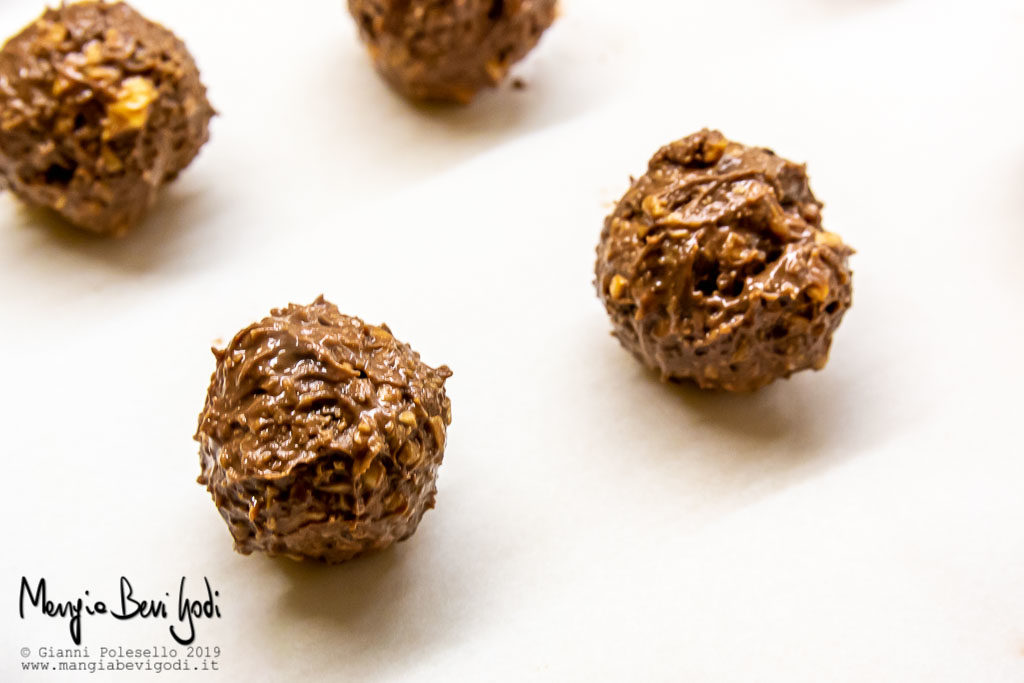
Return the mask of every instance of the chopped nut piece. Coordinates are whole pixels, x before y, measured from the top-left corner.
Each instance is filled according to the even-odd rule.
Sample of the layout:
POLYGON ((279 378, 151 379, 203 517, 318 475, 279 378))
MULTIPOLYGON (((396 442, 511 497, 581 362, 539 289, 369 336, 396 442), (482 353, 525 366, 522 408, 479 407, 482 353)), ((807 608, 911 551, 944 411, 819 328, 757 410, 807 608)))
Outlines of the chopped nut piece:
POLYGON ((729 360, 733 363, 740 363, 746 360, 749 355, 749 345, 744 343, 740 343, 729 360))
POLYGON ((501 62, 497 60, 487 61, 485 65, 485 70, 492 81, 496 83, 502 80, 507 70, 505 65, 501 62))
POLYGON ((392 514, 405 510, 407 506, 407 501, 400 493, 396 492, 391 494, 385 502, 385 508, 387 512, 392 514))
POLYGON ((363 483, 371 490, 378 488, 383 480, 385 473, 384 468, 378 460, 374 460, 363 474, 361 478, 363 483))
POLYGON ((446 432, 444 422, 440 416, 431 416, 429 420, 429 425, 436 444, 440 448, 444 448, 446 441, 446 432))
POLYGON ((827 283, 823 284, 811 285, 806 290, 809 297, 814 301, 821 302, 826 300, 830 291, 827 283))
POLYGON ((10 110, 0 112, 0 120, 3 120, 0 124, 0 130, 9 131, 14 129, 24 122, 24 118, 14 111, 10 110))
POLYGON ((108 173, 116 173, 121 171, 124 167, 123 163, 119 157, 108 146, 104 145, 102 148, 101 152, 104 168, 108 173))
POLYGON ((418 445, 408 440, 402 447, 399 452, 399 461, 404 465, 408 467, 416 465, 420 460, 422 456, 422 451, 418 445))
POLYGON ((58 96, 65 92, 72 84, 70 80, 62 76, 57 76, 54 80, 51 91, 54 96, 58 96))
POLYGON ((63 42, 67 35, 67 30, 64 25, 43 20, 39 20, 36 25, 41 31, 41 36, 40 43, 51 48, 56 48, 63 42))
POLYGON ((628 280, 619 274, 615 274, 611 280, 609 286, 609 293, 613 299, 620 299, 628 286, 628 280))
POLYGON ((248 517, 251 522, 255 522, 258 516, 260 508, 260 502, 253 497, 250 501, 248 517))
POLYGON ((104 123, 103 139, 108 140, 124 132, 141 129, 147 123, 149 107, 157 97, 158 93, 152 82, 146 78, 137 76, 125 79, 117 95, 117 100, 107 107, 108 116, 104 123))
POLYGON ((85 65, 95 65, 100 63, 103 58, 103 52, 101 42, 93 40, 86 44, 83 49, 82 53, 85 58, 85 65))
POLYGON ((365 414, 360 416, 357 426, 357 431, 363 435, 370 435, 374 430, 373 418, 365 414))
POLYGON ((843 242, 839 235, 831 232, 822 230, 823 231, 816 231, 814 235, 814 239, 816 243, 834 248, 840 248, 844 246, 843 242))
POLYGON ((658 218, 667 215, 667 207, 657 195, 648 195, 642 200, 641 205, 642 208, 646 214, 654 218, 658 218))
POLYGON ((729 141, 723 136, 711 136, 701 150, 701 158, 704 163, 709 164, 714 164, 720 161, 725 152, 728 147, 729 141))
POLYGON ((120 78, 121 72, 115 67, 99 65, 86 67, 84 70, 85 75, 102 86, 110 86, 120 78))
POLYGON ((414 412, 407 410, 399 414, 398 421, 408 426, 417 426, 417 421, 416 416, 414 412))

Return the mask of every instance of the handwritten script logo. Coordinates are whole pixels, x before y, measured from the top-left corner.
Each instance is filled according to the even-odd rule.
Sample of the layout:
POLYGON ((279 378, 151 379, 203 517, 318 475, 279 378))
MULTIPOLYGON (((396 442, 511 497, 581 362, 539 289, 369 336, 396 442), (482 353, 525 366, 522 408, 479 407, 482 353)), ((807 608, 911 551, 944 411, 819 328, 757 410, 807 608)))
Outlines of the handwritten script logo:
MULTIPOLYGON (((186 592, 186 578, 182 577, 178 587, 176 611, 170 611, 165 601, 137 597, 130 581, 124 576, 120 577, 118 601, 112 605, 92 597, 88 589, 78 599, 55 601, 48 596, 46 578, 40 578, 34 588, 27 578, 23 576, 20 583, 19 612, 21 619, 26 619, 26 609, 36 608, 42 616, 67 619, 70 635, 76 645, 81 644, 83 616, 109 616, 118 620, 149 619, 176 620, 169 628, 170 635, 180 645, 191 645, 196 639, 195 621, 203 619, 221 618, 220 609, 216 602, 220 592, 213 590, 208 579, 204 577, 205 592, 198 597, 189 597, 186 592)), ((170 599, 170 593, 165 591, 164 596, 170 599)))

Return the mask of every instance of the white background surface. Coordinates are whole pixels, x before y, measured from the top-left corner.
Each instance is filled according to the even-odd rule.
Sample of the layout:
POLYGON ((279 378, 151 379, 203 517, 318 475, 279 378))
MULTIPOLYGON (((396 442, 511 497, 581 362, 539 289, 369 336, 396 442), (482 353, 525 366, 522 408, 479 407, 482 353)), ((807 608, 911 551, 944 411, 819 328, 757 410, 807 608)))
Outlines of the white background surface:
MULTIPOLYGON (((0 197, 0 292, 5 548, 0 564, 0 680, 21 680, 20 647, 71 646, 64 620, 17 616, 19 578, 47 576, 52 599, 75 599, 85 590, 114 603, 121 574, 152 599, 206 575, 221 594, 222 619, 198 624, 199 644, 222 647, 221 674, 160 675, 161 680, 293 680, 1024 681, 1024 447, 1021 435, 1024 218, 1024 3, 846 0, 564 2, 562 18, 518 70, 527 90, 501 89, 463 110, 412 108, 385 89, 369 66, 341 1, 137 0, 137 8, 176 31, 195 53, 219 116, 200 159, 167 192, 145 225, 121 242, 99 240, 39 221, 8 196, 0 197), (434 509, 411 540, 383 554, 335 568, 234 555, 228 532, 201 486, 193 433, 213 363, 208 347, 280 304, 309 301, 321 292, 351 314, 388 324, 431 364, 449 363, 454 418, 434 509), (705 126, 809 164, 813 189, 825 203, 825 225, 855 246, 855 304, 837 334, 830 364, 747 397, 663 386, 617 346, 590 282, 601 219, 659 145, 705 126)), ((166 622, 85 618, 82 638, 88 646, 171 645, 166 622)), ((3 0, 0 29, 11 34, 40 13, 36 0, 3 0)), ((73 674, 39 674, 25 680, 79 680, 73 674)))

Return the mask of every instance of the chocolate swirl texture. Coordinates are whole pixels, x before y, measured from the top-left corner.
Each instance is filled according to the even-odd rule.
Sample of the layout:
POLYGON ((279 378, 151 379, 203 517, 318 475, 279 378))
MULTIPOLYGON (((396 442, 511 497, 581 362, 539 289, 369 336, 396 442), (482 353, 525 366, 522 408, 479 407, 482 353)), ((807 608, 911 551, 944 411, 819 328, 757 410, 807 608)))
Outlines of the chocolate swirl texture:
POLYGON ((223 351, 214 350, 217 362, 195 438, 200 444, 201 484, 206 485, 234 537, 236 549, 246 555, 256 550, 297 559, 312 559, 336 563, 411 537, 426 510, 434 506, 437 475, 452 414, 443 384, 452 373, 445 365, 433 370, 406 344, 399 342, 386 326, 373 326, 341 313, 321 297, 308 306, 291 305, 240 331, 223 351))
POLYGON ((691 380, 702 388, 749 392, 805 368, 822 369, 827 362, 832 336, 851 303, 852 283, 848 260, 853 251, 837 235, 822 229, 821 206, 809 187, 805 167, 786 160, 767 150, 729 141, 719 132, 705 130, 661 148, 650 161, 647 172, 635 181, 604 224, 597 252, 595 285, 622 345, 667 380, 691 380))
POLYGON ((209 136, 209 122, 214 113, 194 62, 185 45, 167 29, 146 19, 125 3, 84 2, 46 10, 41 17, 10 39, 0 51, 0 189, 7 187, 26 204, 52 209, 77 226, 100 234, 121 235, 137 224, 156 200, 159 190, 189 165, 209 136))
POLYGON ((504 78, 512 65, 532 50, 556 16, 556 0, 348 0, 348 7, 358 25, 360 37, 366 45, 377 70, 392 87, 410 99, 469 103, 482 88, 497 86, 504 78))

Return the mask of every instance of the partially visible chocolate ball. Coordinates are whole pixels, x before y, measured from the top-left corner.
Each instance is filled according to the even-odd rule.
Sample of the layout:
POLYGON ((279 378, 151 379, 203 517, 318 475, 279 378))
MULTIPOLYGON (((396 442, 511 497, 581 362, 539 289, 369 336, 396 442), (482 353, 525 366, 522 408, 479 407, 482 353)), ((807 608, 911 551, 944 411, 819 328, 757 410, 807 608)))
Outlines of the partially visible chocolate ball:
POLYGON ((853 252, 837 235, 822 229, 820 202, 812 194, 804 166, 783 159, 767 149, 746 146, 727 140, 720 132, 704 130, 660 149, 605 222, 597 252, 596 288, 612 320, 616 338, 643 363, 660 372, 663 380, 693 380, 700 388, 751 391, 805 368, 822 369, 827 362, 832 336, 851 303, 852 286, 848 258, 853 252))
POLYGON ((267 554, 337 563, 411 537, 425 512, 434 506, 438 468, 441 464, 451 412, 444 385, 451 372, 447 367, 431 368, 407 345, 397 340, 386 326, 373 326, 346 315, 321 297, 306 307, 292 304, 241 330, 223 350, 214 352, 217 362, 195 438, 200 444, 201 473, 198 480, 208 488, 241 553, 264 550, 267 554))
POLYGON ((348 0, 349 10, 357 22, 360 34, 379 72, 394 88, 411 99, 468 103, 483 88, 496 86, 504 79, 512 64, 523 58, 538 42, 542 33, 555 21, 557 0, 348 0))
POLYGON ((77 226, 98 233, 119 236, 137 224, 157 198, 158 190, 188 166, 208 138, 208 125, 213 113, 195 63, 184 44, 165 28, 148 20, 125 3, 83 2, 46 10, 42 16, 8 41, 0 51, 0 189, 7 187, 27 204, 52 209, 77 226))

